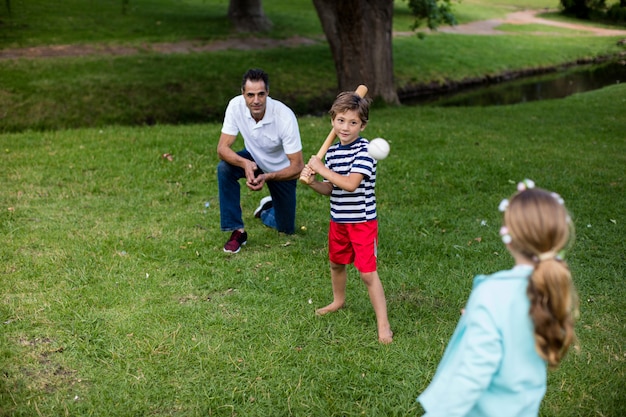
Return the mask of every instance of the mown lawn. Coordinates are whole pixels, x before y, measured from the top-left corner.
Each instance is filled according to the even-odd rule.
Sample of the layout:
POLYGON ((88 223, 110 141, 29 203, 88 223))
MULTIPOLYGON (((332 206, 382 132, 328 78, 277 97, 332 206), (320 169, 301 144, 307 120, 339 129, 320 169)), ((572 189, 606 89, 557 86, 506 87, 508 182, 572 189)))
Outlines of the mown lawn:
MULTIPOLYGON (((347 309, 320 319, 313 311, 331 299, 326 243, 328 201, 305 187, 298 189, 298 234, 282 237, 256 222, 251 213, 263 194, 244 193, 243 205, 250 241, 239 254, 230 257, 221 251, 227 235, 219 231, 215 147, 220 125, 112 127, 0 135, 2 189, 0 220, 2 270, 0 414, 9 416, 58 415, 303 416, 420 415, 414 398, 428 385, 468 295, 473 275, 510 267, 511 260, 500 243, 498 202, 513 192, 517 181, 526 177, 564 196, 577 228, 576 243, 567 256, 580 294, 579 341, 559 370, 551 373, 541 416, 623 416, 625 400, 624 241, 625 87, 620 85, 563 99, 512 106, 477 108, 405 107, 373 110, 366 137, 386 136, 392 147, 391 155, 379 164, 378 198, 380 221, 379 271, 384 282, 395 339, 391 346, 378 345, 374 318, 365 288, 351 268, 347 309), (173 154, 173 161, 161 158, 163 153, 173 154)), ((306 154, 313 154, 330 127, 326 117, 302 117, 300 121, 306 154)))

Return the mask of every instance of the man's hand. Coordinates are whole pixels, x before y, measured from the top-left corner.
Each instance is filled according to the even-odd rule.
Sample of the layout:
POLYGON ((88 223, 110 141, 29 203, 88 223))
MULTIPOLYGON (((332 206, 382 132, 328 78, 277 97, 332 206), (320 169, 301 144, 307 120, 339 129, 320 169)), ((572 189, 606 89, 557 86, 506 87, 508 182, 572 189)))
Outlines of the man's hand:
POLYGON ((246 180, 246 184, 248 188, 254 191, 258 191, 262 189, 265 183, 266 177, 267 176, 263 173, 262 173, 257 176, 252 178, 251 180, 246 180))
POLYGON ((257 164, 253 161, 245 159, 244 158, 245 163, 244 170, 246 178, 246 182, 249 184, 254 184, 256 180, 256 173, 258 169, 258 168, 257 164))

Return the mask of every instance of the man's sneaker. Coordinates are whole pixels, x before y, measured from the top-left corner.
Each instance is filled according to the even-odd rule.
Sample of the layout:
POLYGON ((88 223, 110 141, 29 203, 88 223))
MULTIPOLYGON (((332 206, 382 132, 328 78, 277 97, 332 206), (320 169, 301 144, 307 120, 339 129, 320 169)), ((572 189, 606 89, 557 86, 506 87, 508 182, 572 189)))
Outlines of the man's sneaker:
POLYGON ((230 239, 229 239, 224 246, 224 252, 231 253, 238 253, 243 245, 247 244, 247 232, 240 232, 238 229, 232 232, 230 239))
POLYGON ((261 214, 261 212, 270 208, 273 206, 272 197, 268 196, 261 199, 258 207, 254 210, 254 215, 256 218, 260 218, 261 214))

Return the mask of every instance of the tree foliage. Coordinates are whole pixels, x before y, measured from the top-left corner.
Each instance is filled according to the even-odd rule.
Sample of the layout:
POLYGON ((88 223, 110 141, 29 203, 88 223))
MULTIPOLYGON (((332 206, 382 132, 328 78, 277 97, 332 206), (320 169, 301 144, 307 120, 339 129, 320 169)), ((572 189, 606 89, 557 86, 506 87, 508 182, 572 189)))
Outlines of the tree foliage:
POLYGON ((563 8, 563 14, 573 16, 582 19, 589 19, 591 16, 592 10, 601 7, 605 7, 605 0, 561 0, 561 4, 563 8))
POLYGON ((608 8, 606 0, 559 0, 563 9, 562 13, 569 16, 573 16, 580 19, 591 20, 607 20, 619 23, 623 23, 626 22, 626 0, 622 0, 609 6, 608 8))
POLYGON ((412 29, 414 30, 420 27, 422 23, 426 22, 427 27, 432 30, 436 30, 441 24, 452 25, 456 25, 456 20, 452 8, 452 0, 407 0, 409 8, 415 19, 412 29))

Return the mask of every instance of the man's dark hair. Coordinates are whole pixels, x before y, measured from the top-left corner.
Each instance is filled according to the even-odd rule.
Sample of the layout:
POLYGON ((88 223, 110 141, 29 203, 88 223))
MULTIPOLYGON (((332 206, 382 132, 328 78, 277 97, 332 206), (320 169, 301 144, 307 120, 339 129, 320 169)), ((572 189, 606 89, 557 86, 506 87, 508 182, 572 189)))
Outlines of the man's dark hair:
POLYGON ((269 89, 269 78, 268 74, 261 69, 249 69, 243 76, 241 88, 243 92, 245 85, 248 80, 256 82, 257 81, 263 81, 265 84, 265 88, 267 92, 269 89))

